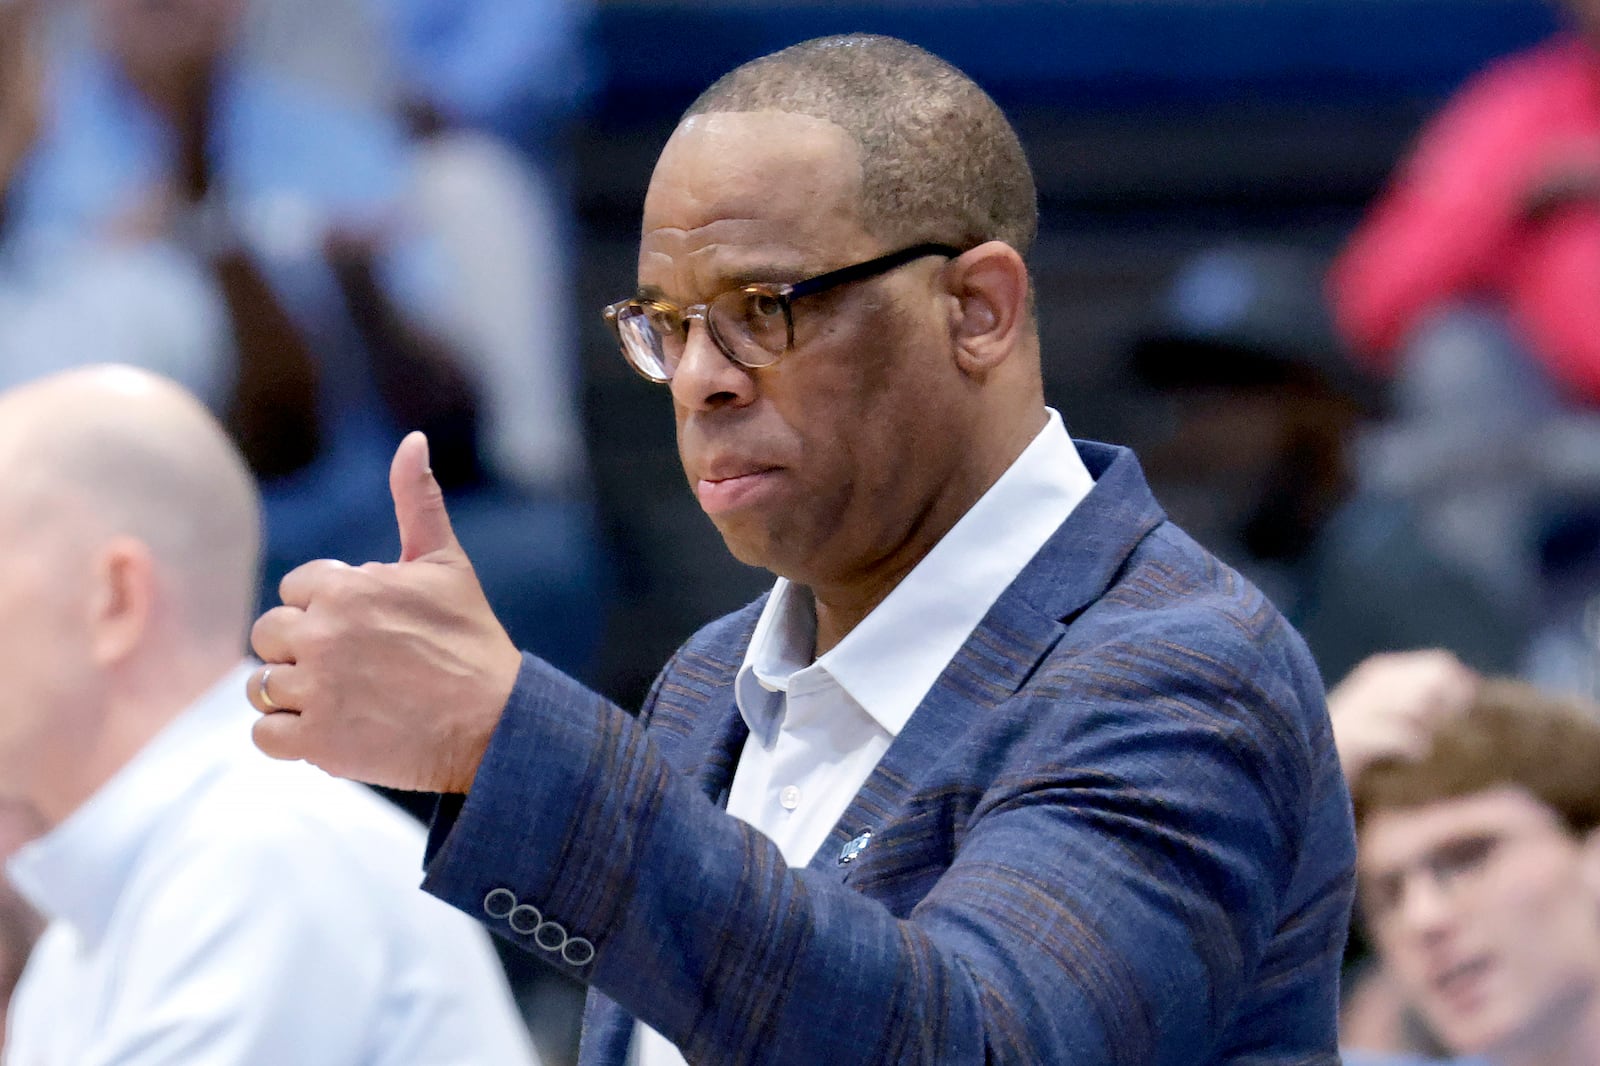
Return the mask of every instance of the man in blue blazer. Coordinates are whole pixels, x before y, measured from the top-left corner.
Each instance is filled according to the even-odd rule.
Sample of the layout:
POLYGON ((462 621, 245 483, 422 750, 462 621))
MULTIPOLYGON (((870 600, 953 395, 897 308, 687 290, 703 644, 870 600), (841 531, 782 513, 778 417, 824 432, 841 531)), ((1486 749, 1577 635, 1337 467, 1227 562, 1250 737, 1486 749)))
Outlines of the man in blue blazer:
POLYGON ((697 633, 663 670, 637 720, 510 644, 487 608, 445 514, 420 434, 401 443, 390 478, 404 547, 398 564, 308 563, 282 582, 283 604, 258 620, 252 639, 266 665, 249 684, 263 750, 385 785, 450 792, 433 825, 424 887, 592 987, 582 1058, 588 1064, 734 1063, 1323 1064, 1335 1064, 1336 984, 1352 888, 1353 832, 1320 684, 1304 645, 1261 594, 1165 520, 1126 450, 1072 442, 1042 397, 1039 346, 1024 255, 1037 227, 1033 180, 1014 132, 987 95, 943 61, 895 39, 855 36, 808 42, 738 68, 694 104, 662 153, 646 199, 637 292, 605 312, 634 368, 671 389, 684 468, 699 501, 737 556, 781 575, 769 596, 697 633))

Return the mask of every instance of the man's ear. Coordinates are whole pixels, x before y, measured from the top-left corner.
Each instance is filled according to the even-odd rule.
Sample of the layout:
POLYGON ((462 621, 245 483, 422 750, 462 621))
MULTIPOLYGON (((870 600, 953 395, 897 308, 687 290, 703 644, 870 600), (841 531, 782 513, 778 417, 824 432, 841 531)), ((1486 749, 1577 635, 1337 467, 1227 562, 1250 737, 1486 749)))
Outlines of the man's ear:
POLYGON ((981 376, 1003 363, 1024 337, 1030 314, 1029 298, 1030 282, 1027 268, 1019 252, 1002 241, 989 241, 964 253, 945 267, 945 284, 954 301, 952 328, 958 362, 964 373, 981 376))
POLYGON ((95 557, 93 577, 94 585, 89 601, 89 627, 92 655, 99 666, 111 666, 123 661, 135 650, 146 635, 154 606, 156 577, 154 561, 148 547, 140 541, 129 537, 116 537, 106 543, 95 557))

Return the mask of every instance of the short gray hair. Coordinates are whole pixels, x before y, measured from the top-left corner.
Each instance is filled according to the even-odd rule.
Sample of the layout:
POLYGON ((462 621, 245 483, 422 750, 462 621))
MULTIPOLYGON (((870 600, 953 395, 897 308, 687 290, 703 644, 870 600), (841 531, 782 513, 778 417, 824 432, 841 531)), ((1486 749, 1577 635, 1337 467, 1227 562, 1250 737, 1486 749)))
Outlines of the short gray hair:
POLYGON ((841 127, 860 146, 863 170, 862 211, 868 230, 900 245, 929 241, 969 248, 990 240, 1003 240, 1025 256, 1035 238, 1038 221, 1037 197, 1032 171, 1015 131, 993 100, 972 80, 949 63, 912 44, 886 36, 848 35, 812 39, 744 64, 716 81, 685 111, 684 119, 700 114, 773 110, 819 118, 841 127))

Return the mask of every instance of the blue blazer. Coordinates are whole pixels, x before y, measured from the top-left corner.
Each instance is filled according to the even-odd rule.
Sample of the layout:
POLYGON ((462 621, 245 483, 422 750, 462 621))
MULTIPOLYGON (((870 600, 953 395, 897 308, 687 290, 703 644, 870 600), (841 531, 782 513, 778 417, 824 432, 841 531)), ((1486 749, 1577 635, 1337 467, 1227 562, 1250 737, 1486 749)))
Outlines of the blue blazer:
POLYGON ((637 720, 529 656, 468 795, 442 803, 430 840, 425 888, 591 986, 581 1063, 622 1066, 636 1017, 677 1043, 690 1063, 1162 1066, 1334 1064, 1337 981, 1353 887, 1354 831, 1317 672, 1302 642, 1264 596, 1166 520, 1128 451, 1079 443, 1097 485, 990 611, 941 676, 806 869, 788 869, 774 844, 721 809, 746 735, 731 686, 761 607, 759 602, 704 628, 665 666, 637 720))

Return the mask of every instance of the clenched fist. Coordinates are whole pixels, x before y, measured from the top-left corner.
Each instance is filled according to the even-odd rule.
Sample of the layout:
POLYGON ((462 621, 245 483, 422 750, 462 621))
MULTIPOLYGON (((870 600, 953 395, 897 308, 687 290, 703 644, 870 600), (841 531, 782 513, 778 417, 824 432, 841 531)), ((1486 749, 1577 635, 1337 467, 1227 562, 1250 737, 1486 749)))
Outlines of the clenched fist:
POLYGON ((454 536, 439 487, 429 468, 427 439, 413 432, 397 448, 390 477, 402 548, 400 561, 352 566, 329 560, 310 561, 288 574, 279 586, 283 604, 258 618, 251 635, 255 651, 267 665, 249 681, 249 699, 264 714, 254 727, 254 741, 268 756, 304 760, 336 775, 399 789, 466 793, 520 669, 521 655, 491 612, 469 560, 454 536))

